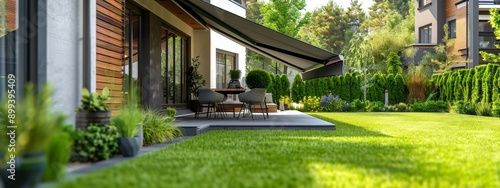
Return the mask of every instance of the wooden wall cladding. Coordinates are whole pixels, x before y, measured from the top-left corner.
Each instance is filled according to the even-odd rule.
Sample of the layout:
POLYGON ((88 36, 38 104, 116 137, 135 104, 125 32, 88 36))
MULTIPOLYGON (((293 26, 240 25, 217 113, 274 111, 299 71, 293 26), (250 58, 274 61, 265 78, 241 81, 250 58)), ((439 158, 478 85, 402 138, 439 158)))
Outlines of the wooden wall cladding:
POLYGON ((114 115, 118 112, 122 105, 122 69, 123 47, 123 32, 122 27, 123 23, 124 1, 122 0, 96 0, 96 79, 96 91, 101 92, 104 87, 110 88, 110 94, 111 98, 108 102, 108 105, 114 115))
POLYGON ((10 31, 17 29, 17 24, 16 26, 17 20, 17 1, 19 0, 7 0, 5 1, 6 5, 6 14, 7 30, 10 31))

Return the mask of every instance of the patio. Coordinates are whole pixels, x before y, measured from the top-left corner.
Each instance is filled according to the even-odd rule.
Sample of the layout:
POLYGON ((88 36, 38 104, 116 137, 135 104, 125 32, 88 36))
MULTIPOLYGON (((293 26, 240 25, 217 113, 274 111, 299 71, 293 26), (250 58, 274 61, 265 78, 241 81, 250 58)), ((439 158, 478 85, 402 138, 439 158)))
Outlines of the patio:
POLYGON ((211 130, 290 130, 336 130, 336 125, 294 110, 288 110, 286 111, 279 111, 275 113, 269 113, 269 118, 264 119, 261 113, 254 113, 254 120, 250 117, 242 118, 238 119, 233 117, 232 113, 229 111, 224 119, 218 118, 207 119, 204 115, 197 119, 194 118, 194 113, 191 113, 177 116, 174 125, 183 128, 185 136, 192 136, 201 134, 211 130))

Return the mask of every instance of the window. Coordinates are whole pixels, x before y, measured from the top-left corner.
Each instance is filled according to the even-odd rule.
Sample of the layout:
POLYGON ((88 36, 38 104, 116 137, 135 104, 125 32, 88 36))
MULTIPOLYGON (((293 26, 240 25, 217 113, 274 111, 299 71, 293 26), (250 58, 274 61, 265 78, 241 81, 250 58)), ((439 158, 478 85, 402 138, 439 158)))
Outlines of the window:
POLYGON ((451 20, 453 21, 449 21, 448 24, 449 29, 448 33, 449 31, 449 36, 447 37, 452 38, 456 38, 456 20, 451 20))
POLYGON ((419 8, 423 7, 431 3, 433 1, 431 0, 419 0, 418 2, 419 4, 419 8))
POLYGON ((170 105, 187 103, 187 94, 185 76, 187 61, 188 38, 178 32, 174 32, 172 28, 164 27, 162 31, 161 46, 161 71, 163 83, 163 94, 164 102, 170 105))
POLYGON ((229 0, 232 1, 240 5, 243 5, 243 0, 229 0))
POLYGON ((226 88, 230 80, 229 71, 231 70, 235 70, 236 68, 236 54, 227 52, 219 51, 217 51, 216 58, 216 63, 217 61, 216 68, 216 87, 219 88, 226 88))
POLYGON ((419 28, 419 43, 431 43, 432 41, 432 25, 429 25, 419 28))
POLYGON ((479 27, 479 31, 482 32, 492 32, 494 31, 491 25, 488 21, 484 20, 480 20, 482 21, 479 21, 478 25, 479 27))
MULTIPOLYGON (((125 14, 124 21, 125 25, 124 30, 124 48, 123 69, 123 91, 127 99, 133 95, 136 94, 140 95, 140 93, 134 93, 136 92, 140 92, 140 74, 139 69, 141 64, 142 58, 140 51, 142 44, 141 38, 142 20, 141 11, 135 7, 128 4, 125 10, 125 14), (137 89, 137 91, 130 91, 131 87, 137 89)), ((133 97, 139 97, 138 95, 133 97)))

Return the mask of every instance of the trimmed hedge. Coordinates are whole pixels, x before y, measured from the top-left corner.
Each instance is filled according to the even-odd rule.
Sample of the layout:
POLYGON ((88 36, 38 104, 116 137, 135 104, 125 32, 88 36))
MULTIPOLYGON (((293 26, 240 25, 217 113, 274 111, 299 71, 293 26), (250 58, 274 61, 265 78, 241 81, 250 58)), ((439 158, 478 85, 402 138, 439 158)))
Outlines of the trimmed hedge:
POLYGON ((294 79, 291 92, 292 92, 292 96, 291 97, 293 101, 297 101, 297 102, 305 96, 305 87, 304 82, 300 74, 296 74, 296 75, 294 78, 294 79))

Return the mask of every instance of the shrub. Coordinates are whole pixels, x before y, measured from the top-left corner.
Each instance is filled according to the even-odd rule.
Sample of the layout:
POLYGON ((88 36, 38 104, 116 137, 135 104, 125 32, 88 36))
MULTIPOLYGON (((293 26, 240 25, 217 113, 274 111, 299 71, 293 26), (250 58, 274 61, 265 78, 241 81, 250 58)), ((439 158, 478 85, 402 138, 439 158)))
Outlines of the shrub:
POLYGON ((394 52, 390 52, 388 56, 387 63, 387 73, 390 74, 397 74, 402 73, 402 64, 400 60, 400 58, 398 54, 394 52))
POLYGON ((500 101, 496 101, 492 103, 491 114, 492 116, 496 117, 500 117, 500 101))
POLYGON ((484 103, 488 103, 492 102, 493 86, 494 88, 493 82, 495 78, 494 77, 498 67, 498 65, 490 64, 488 64, 484 72, 484 74, 482 78, 483 82, 482 83, 482 89, 483 93, 481 102, 484 103))
POLYGON ((74 140, 71 156, 71 161, 89 162, 94 162, 109 159, 111 155, 118 153, 118 148, 117 139, 119 135, 116 127, 112 125, 100 126, 92 124, 85 131, 80 129, 74 130, 68 130, 72 136, 74 140))
POLYGON ((43 175, 43 181, 54 181, 63 179, 66 173, 66 165, 70 159, 71 149, 72 143, 73 141, 68 132, 58 130, 58 131, 52 134, 50 139, 46 147, 46 155, 47 167, 43 175))
POLYGON ((466 101, 470 101, 472 98, 472 94, 473 88, 472 90, 473 84, 473 79, 475 75, 476 71, 475 69, 470 69, 467 74, 465 82, 464 95, 464 100, 466 101))
POLYGON ((166 112, 167 112, 167 116, 170 117, 175 117, 177 113, 177 112, 174 108, 170 107, 167 107, 166 112))
POLYGON ((302 107, 301 111, 308 112, 317 112, 321 111, 320 98, 315 96, 306 96, 303 98, 304 99, 298 102, 303 105, 303 109, 302 107))
POLYGON ((398 103, 400 104, 395 105, 396 111, 403 112, 407 111, 408 107, 407 104, 403 103, 398 103))
POLYGON ((292 87, 292 96, 291 96, 293 101, 298 101, 303 98, 305 92, 304 83, 300 74, 296 74, 296 75, 293 82, 292 87))
POLYGON ((330 94, 328 97, 324 96, 323 95, 321 103, 322 109, 322 111, 327 112, 339 112, 343 111, 345 104, 346 106, 346 101, 342 100, 339 96, 333 97, 334 96, 330 94))
POLYGON ((476 103, 481 101, 483 93, 482 95, 483 90, 482 88, 483 78, 483 74, 485 71, 486 67, 483 65, 484 66, 479 66, 474 69, 476 69, 476 73, 474 77, 473 84, 474 84, 472 90, 472 95, 471 101, 476 103))
POLYGON ((356 99, 348 103, 349 107, 347 110, 347 111, 352 112, 363 112, 365 111, 366 103, 359 99, 356 99))
POLYGON ((173 116, 162 116, 158 111, 149 109, 144 112, 143 117, 144 115, 143 124, 143 138, 144 136, 143 145, 150 145, 158 143, 162 143, 180 136, 180 130, 176 127, 172 126, 174 120, 173 116))
POLYGON ((257 88, 267 88, 270 86, 271 82, 271 78, 269 74, 269 73, 264 70, 260 69, 256 69, 249 71, 245 79, 246 83, 250 89, 257 88))
POLYGON ((424 102, 416 101, 411 104, 410 105, 410 110, 414 112, 444 112, 448 111, 448 107, 449 107, 447 103, 443 101, 428 101, 424 102))
POLYGON ((354 75, 351 77, 351 81, 350 90, 351 97, 350 101, 358 100, 363 98, 363 92, 361 87, 361 83, 362 77, 359 75, 354 75))
POLYGON ((475 106, 476 105, 471 105, 471 103, 467 101, 463 101, 461 100, 459 101, 455 101, 452 106, 454 112, 461 114, 470 114, 475 115, 475 106), (470 107, 472 106, 472 108, 470 107))
POLYGON ((500 68, 498 68, 494 76, 492 90, 492 101, 500 101, 500 91, 499 93, 500 87, 500 68))
POLYGON ((373 84, 368 89, 368 93, 370 97, 369 96, 368 100, 373 101, 384 101, 384 96, 386 87, 386 83, 385 76, 384 76, 381 74, 375 74, 373 78, 373 84))
POLYGON ((331 79, 331 85, 332 83, 331 87, 332 89, 331 88, 331 93, 335 96, 340 96, 341 92, 341 81, 340 76, 332 76, 331 79))
POLYGON ((486 116, 491 116, 492 114, 491 109, 491 105, 492 104, 488 103, 479 102, 478 104, 477 102, 476 109, 476 113, 477 115, 486 116))
POLYGON ((446 89, 447 87, 446 95, 446 99, 443 101, 453 101, 454 99, 454 88, 455 80, 457 79, 458 75, 458 73, 457 72, 454 72, 450 73, 446 81, 446 89))
POLYGON ((289 98, 290 94, 290 82, 286 74, 282 74, 284 75, 281 75, 281 92, 283 93, 280 93, 280 97, 283 96, 288 96, 289 98))
POLYGON ((365 112, 381 112, 385 111, 384 109, 385 107, 383 102, 379 101, 367 101, 365 110, 367 111, 365 112))
POLYGON ((425 67, 420 65, 419 66, 415 66, 411 65, 408 69, 407 88, 408 86, 408 97, 407 101, 411 101, 415 100, 424 101, 426 100, 426 83, 427 85, 426 71, 425 67))
POLYGON ((345 100, 349 101, 350 99, 350 80, 351 76, 350 74, 346 74, 340 77, 341 84, 340 93, 340 97, 345 100))
POLYGON ((454 101, 461 100, 465 99, 464 98, 464 87, 462 83, 465 78, 465 74, 468 72, 465 70, 461 70, 459 71, 458 72, 458 76, 455 80, 454 87, 454 101))

